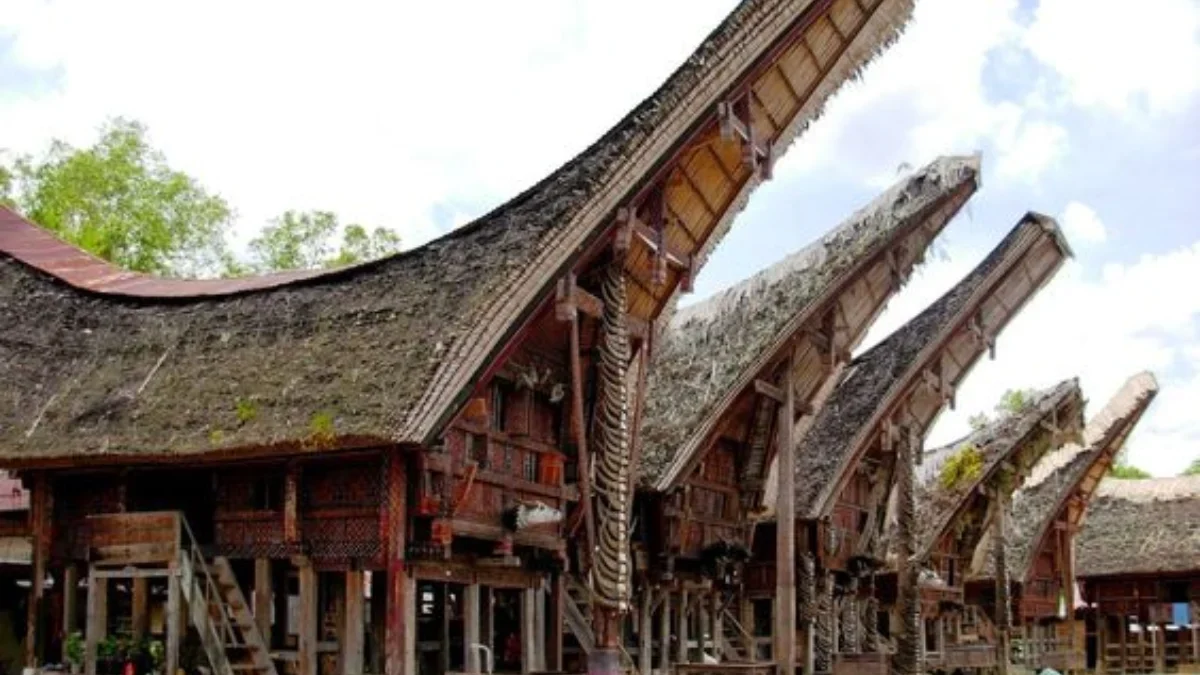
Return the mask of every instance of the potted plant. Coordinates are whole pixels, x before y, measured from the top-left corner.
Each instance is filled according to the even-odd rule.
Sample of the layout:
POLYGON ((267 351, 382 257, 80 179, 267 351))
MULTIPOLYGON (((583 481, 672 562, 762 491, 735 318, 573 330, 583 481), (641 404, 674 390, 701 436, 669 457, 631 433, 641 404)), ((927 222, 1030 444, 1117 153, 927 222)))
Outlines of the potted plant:
POLYGON ((64 656, 69 666, 69 670, 72 675, 76 675, 82 671, 82 667, 85 656, 85 644, 81 631, 76 631, 69 634, 64 641, 64 656))

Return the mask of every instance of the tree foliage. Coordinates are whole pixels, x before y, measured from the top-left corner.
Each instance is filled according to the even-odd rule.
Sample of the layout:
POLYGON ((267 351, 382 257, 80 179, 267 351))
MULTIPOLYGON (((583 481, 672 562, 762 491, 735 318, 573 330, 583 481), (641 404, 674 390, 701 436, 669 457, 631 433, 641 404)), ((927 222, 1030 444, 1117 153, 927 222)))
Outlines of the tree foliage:
POLYGON ((361 225, 353 224, 341 227, 336 215, 327 211, 311 211, 307 212, 287 211, 262 230, 250 243, 251 268, 259 271, 301 269, 342 266, 381 257, 399 249, 400 238, 394 231, 379 227, 369 231, 361 225))
POLYGON ((399 249, 400 237, 391 229, 350 224, 342 227, 336 215, 327 211, 288 211, 270 223, 249 243, 249 261, 238 260, 226 242, 233 220, 233 211, 223 198, 204 189, 196 179, 169 166, 162 153, 149 144, 145 125, 118 117, 101 127, 98 141, 89 147, 79 149, 57 139, 41 157, 21 156, 10 162, 0 161, 0 204, 16 208, 34 222, 54 232, 67 241, 118 266, 135 271, 165 275, 188 276, 234 275, 254 272, 340 266, 381 257, 399 249))
POLYGON ((945 490, 954 490, 979 478, 982 474, 984 458, 979 448, 972 443, 965 443, 956 450, 945 462, 939 472, 939 482, 945 490))
POLYGON ((88 148, 78 148, 56 140, 42 157, 19 157, 12 168, 6 169, 10 194, 15 190, 14 202, 27 217, 77 246, 127 269, 158 274, 195 274, 216 271, 228 257, 225 236, 232 220, 232 210, 222 198, 207 191, 188 175, 168 166, 162 154, 148 143, 145 126, 119 117, 102 127, 99 140, 88 148))
POLYGON ((1183 476, 1195 476, 1200 475, 1200 457, 1196 457, 1180 475, 1183 476))
MULTIPOLYGON (((1005 391, 993 409, 995 416, 1000 419, 1023 412, 1032 405, 1037 393, 1031 389, 1010 389, 1005 391)), ((982 411, 969 417, 968 422, 973 431, 980 431, 992 423, 993 419, 988 413, 982 411)))
POLYGON ((1113 464, 1109 471, 1109 476, 1118 479, 1145 479, 1153 477, 1146 471, 1122 460, 1113 464))

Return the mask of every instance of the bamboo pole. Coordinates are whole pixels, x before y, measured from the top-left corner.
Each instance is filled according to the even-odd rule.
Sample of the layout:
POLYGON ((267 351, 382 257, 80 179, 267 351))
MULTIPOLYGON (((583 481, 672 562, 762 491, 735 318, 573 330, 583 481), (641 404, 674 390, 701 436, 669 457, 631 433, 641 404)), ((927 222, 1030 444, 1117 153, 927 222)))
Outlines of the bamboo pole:
POLYGON ((791 675, 795 672, 796 648, 795 523, 795 509, 793 416, 795 410, 793 373, 795 364, 793 349, 789 354, 786 364, 786 372, 783 378, 784 402, 779 412, 778 464, 777 515, 776 588, 775 654, 779 675, 791 675))

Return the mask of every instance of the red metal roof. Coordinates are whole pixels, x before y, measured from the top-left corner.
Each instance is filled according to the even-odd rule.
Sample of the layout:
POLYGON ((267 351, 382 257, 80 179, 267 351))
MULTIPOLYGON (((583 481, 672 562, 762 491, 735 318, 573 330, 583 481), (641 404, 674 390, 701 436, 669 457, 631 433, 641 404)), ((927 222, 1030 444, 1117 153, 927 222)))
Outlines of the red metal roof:
POLYGON ((186 279, 166 278, 123 270, 60 239, 52 233, 29 221, 7 208, 0 207, 0 251, 26 264, 56 277, 72 286, 85 290, 116 295, 150 298, 176 298, 223 295, 275 287, 328 274, 332 270, 299 270, 233 278, 201 279, 186 279))

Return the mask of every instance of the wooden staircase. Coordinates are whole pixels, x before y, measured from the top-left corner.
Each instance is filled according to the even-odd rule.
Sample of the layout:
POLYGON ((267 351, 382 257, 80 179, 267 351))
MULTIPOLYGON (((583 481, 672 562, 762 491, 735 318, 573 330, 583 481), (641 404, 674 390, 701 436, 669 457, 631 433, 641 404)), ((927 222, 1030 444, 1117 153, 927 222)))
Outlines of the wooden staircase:
MULTIPOLYGON (((567 596, 564 600, 564 621, 568 629, 575 638, 586 655, 590 654, 596 647, 591 614, 591 590, 575 577, 568 574, 566 581, 567 596)), ((622 669, 626 672, 635 672, 637 667, 631 656, 621 644, 619 648, 622 669)))
POLYGON ((745 629, 730 610, 726 607, 721 610, 723 614, 721 625, 723 632, 715 637, 720 641, 720 657, 722 661, 738 663, 748 663, 756 661, 755 655, 749 649, 755 642, 753 637, 745 629))
POLYGON ((187 621, 198 631, 202 647, 214 675, 277 675, 266 645, 227 559, 218 557, 210 561, 203 554, 183 514, 174 512, 112 514, 89 518, 91 542, 92 569, 123 569, 145 574, 160 571, 178 591, 187 608, 187 621))

